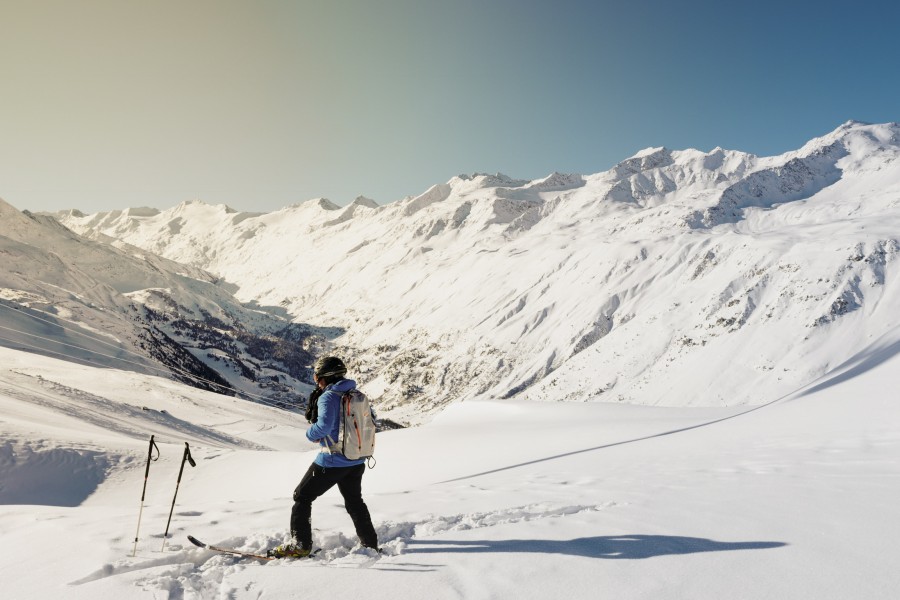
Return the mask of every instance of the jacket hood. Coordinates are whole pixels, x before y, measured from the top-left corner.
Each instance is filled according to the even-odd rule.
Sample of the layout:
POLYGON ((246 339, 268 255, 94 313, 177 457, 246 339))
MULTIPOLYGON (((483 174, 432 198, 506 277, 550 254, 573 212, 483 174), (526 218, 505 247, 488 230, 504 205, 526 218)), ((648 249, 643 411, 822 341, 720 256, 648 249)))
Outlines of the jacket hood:
POLYGON ((342 393, 347 392, 353 390, 356 386, 355 380, 347 379, 343 379, 335 383, 331 384, 325 388, 325 391, 332 390, 342 393))

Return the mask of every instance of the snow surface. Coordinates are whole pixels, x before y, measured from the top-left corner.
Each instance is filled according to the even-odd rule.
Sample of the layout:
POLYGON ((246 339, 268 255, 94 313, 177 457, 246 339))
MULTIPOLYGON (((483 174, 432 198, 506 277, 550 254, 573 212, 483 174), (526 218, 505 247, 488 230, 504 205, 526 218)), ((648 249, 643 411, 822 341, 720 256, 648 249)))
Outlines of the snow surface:
POLYGON ((188 544, 187 533, 214 544, 259 552, 286 539, 292 491, 316 451, 304 440, 301 417, 137 373, 95 368, 0 348, 0 528, 3 538, 0 566, 5 598, 119 599, 124 598, 232 599, 340 597, 393 598, 510 598, 799 599, 894 598, 900 581, 900 504, 900 407, 896 400, 900 369, 900 328, 883 334, 854 360, 841 365, 807 388, 764 406, 711 408, 629 406, 620 404, 471 401, 456 403, 423 427, 378 434, 377 466, 364 475, 364 493, 385 551, 381 557, 356 547, 352 529, 337 492, 330 492, 314 504, 314 539, 324 550, 314 560, 261 563, 214 554, 188 544), (161 457, 151 464, 136 556, 131 558, 150 434, 159 442, 161 457), (162 537, 186 441, 198 465, 185 468, 165 551, 162 537))

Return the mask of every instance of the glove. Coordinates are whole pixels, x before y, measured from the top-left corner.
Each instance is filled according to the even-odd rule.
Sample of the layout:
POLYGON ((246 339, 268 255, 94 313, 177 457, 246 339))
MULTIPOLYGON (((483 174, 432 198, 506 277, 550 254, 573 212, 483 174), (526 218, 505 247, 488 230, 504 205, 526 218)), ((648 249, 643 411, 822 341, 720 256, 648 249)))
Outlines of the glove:
POLYGON ((318 411, 317 402, 319 397, 324 391, 317 387, 310 394, 305 414, 306 419, 308 423, 313 423, 317 421, 318 415, 318 411))

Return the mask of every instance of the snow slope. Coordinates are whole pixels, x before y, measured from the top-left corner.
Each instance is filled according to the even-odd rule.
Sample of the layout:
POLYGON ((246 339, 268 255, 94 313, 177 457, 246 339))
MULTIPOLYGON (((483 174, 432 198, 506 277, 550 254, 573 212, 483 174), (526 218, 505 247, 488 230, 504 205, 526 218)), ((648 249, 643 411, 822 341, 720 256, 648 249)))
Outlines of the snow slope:
POLYGON ((110 238, 88 240, 63 227, 51 217, 22 213, 0 199, 0 337, 0 344, 89 364, 128 368, 145 373, 166 374, 208 389, 235 391, 266 401, 293 400, 311 387, 300 381, 311 359, 308 353, 309 328, 293 325, 275 312, 241 305, 218 278, 196 267, 180 264, 110 238))
POLYGON ((558 174, 530 182, 499 175, 458 176, 417 196, 379 207, 363 198, 344 208, 321 198, 267 214, 238 213, 226 207, 192 202, 162 212, 130 211, 84 215, 74 212, 57 215, 64 224, 86 235, 109 235, 172 259, 205 268, 237 286, 237 298, 284 309, 296 320, 334 329, 336 350, 349 358, 386 416, 419 423, 454 400, 476 397, 582 401, 590 399, 665 406, 735 406, 765 403, 806 384, 865 349, 879 334, 898 325, 897 257, 900 245, 900 125, 849 122, 797 150, 770 158, 717 148, 710 152, 648 148, 601 174, 558 174))
POLYGON ((350 596, 399 600, 418 598, 508 598, 801 599, 893 598, 900 583, 897 539, 900 534, 900 408, 895 399, 900 369, 900 328, 878 336, 859 354, 804 389, 769 404, 753 407, 653 407, 603 403, 460 402, 422 427, 379 434, 377 467, 365 475, 364 492, 385 551, 381 557, 355 547, 350 522, 334 490, 314 505, 314 539, 324 549, 315 560, 260 563, 212 554, 186 543, 187 532, 212 543, 258 552, 286 539, 291 492, 313 456, 297 416, 140 374, 75 365, 0 347, 0 573, 6 598, 70 598, 245 599, 350 596), (150 433, 158 440, 162 456, 151 464, 136 556, 131 558, 150 433), (198 465, 185 468, 165 552, 162 538, 186 441, 198 465))

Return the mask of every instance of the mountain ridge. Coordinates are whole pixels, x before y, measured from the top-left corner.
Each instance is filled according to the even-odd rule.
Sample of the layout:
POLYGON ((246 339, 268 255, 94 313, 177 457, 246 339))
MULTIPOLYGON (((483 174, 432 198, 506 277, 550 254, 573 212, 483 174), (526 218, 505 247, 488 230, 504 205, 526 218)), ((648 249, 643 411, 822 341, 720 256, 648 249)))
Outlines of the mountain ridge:
POLYGON ((207 269, 235 286, 238 299, 284 308, 292 318, 345 331, 332 348, 348 356, 385 409, 411 422, 449 402, 478 396, 547 399, 601 399, 649 404, 736 404, 764 402, 822 374, 836 357, 848 358, 879 329, 897 322, 885 307, 894 303, 900 187, 900 125, 848 122, 798 149, 772 158, 717 148, 709 152, 650 148, 601 173, 518 180, 501 174, 461 176, 389 205, 336 207, 316 200, 234 222, 226 210, 203 204, 190 204, 190 219, 166 210, 154 217, 59 215, 65 225, 83 233, 99 232, 170 258, 207 269), (709 362, 709 381, 680 381, 678 366, 709 362))

